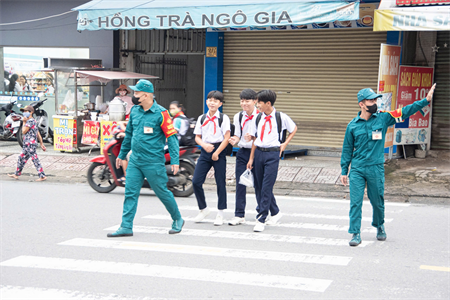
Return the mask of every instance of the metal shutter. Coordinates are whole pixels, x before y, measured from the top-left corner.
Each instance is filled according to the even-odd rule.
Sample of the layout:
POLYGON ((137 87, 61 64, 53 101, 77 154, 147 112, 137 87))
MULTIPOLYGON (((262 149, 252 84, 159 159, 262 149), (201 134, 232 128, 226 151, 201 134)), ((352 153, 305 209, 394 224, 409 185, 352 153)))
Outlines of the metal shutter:
POLYGON ((450 32, 441 31, 437 33, 437 44, 439 48, 436 54, 435 71, 435 81, 437 84, 433 101, 431 145, 431 149, 436 150, 450 150, 450 32), (447 45, 446 49, 444 46, 445 42, 447 45))
POLYGON ((246 88, 251 88, 257 91, 263 89, 271 89, 277 92, 276 109, 288 114, 298 126, 298 131, 291 144, 314 147, 341 148, 347 124, 359 111, 356 95, 360 89, 370 87, 376 90, 380 52, 380 44, 386 42, 386 32, 374 32, 370 29, 349 29, 335 30, 325 30, 246 32, 225 33, 224 46, 224 112, 231 117, 241 109, 239 103, 239 92, 246 88))

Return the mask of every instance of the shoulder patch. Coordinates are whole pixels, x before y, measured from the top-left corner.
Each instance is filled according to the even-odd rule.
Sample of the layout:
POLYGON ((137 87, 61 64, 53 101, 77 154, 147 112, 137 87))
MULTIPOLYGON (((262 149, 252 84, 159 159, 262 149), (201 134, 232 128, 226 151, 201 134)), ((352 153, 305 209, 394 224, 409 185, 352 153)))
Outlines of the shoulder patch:
POLYGON ((402 109, 400 108, 398 109, 397 109, 393 111, 381 111, 384 113, 388 113, 395 119, 396 123, 403 122, 404 120, 402 118, 402 109))
POLYGON ((177 133, 177 132, 174 127, 172 120, 167 110, 165 110, 161 112, 162 117, 162 121, 160 126, 166 137, 167 138, 177 133))

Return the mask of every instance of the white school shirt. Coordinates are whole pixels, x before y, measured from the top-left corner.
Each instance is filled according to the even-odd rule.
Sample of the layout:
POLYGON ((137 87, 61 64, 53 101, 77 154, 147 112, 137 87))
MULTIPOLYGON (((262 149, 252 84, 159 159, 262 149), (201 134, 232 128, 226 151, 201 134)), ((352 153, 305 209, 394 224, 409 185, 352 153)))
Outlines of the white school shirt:
MULTIPOLYGON (((275 107, 270 115, 271 119, 272 129, 269 135, 270 127, 269 122, 266 123, 263 139, 261 142, 261 134, 262 128, 265 122, 265 118, 267 115, 263 112, 259 123, 258 128, 256 128, 256 117, 254 117, 252 125, 252 130, 251 135, 254 136, 257 132, 257 136, 254 142, 255 146, 265 148, 280 147, 277 123, 275 113, 275 107)), ((286 129, 290 132, 294 130, 296 125, 289 116, 281 112, 280 113, 282 127, 282 131, 286 129)))
POLYGON ((240 140, 238 144, 239 148, 246 148, 251 149, 252 147, 253 142, 251 139, 249 142, 245 141, 245 135, 248 133, 252 134, 251 129, 252 131, 252 123, 256 118, 257 114, 257 110, 256 107, 255 107, 252 113, 253 117, 253 119, 246 122, 244 121, 249 117, 248 114, 244 111, 243 110, 242 120, 242 124, 240 124, 239 120, 239 116, 240 112, 236 114, 235 114, 233 123, 235 126, 235 133, 234 135, 241 139, 240 140), (245 123, 245 125, 242 130, 242 136, 241 133, 241 125, 245 123))
MULTIPOLYGON (((214 125, 211 121, 207 123, 203 128, 201 122, 202 115, 198 117, 194 132, 195 135, 202 135, 202 140, 206 143, 221 143, 224 139, 224 134, 228 131, 230 131, 230 120, 228 116, 224 114, 223 115, 222 125, 220 127, 219 124, 220 111, 217 110, 213 117, 215 116, 214 122, 216 125, 216 132, 214 135, 214 125)), ((210 116, 208 111, 203 124, 205 124, 210 116)))

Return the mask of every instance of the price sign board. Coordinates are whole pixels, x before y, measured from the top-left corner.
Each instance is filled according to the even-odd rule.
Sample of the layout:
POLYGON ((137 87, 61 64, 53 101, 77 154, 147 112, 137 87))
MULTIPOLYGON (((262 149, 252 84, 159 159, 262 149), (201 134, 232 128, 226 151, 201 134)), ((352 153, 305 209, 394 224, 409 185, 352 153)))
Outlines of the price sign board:
MULTIPOLYGON (((433 84, 433 80, 434 68, 430 67, 400 66, 400 72, 398 88, 397 104, 397 108, 401 108, 411 104, 416 101, 426 98, 429 91, 433 84)), ((411 144, 428 144, 429 142, 431 129, 431 105, 428 105, 413 115, 406 119, 403 123, 399 123, 395 125, 394 144, 398 145, 411 144)))

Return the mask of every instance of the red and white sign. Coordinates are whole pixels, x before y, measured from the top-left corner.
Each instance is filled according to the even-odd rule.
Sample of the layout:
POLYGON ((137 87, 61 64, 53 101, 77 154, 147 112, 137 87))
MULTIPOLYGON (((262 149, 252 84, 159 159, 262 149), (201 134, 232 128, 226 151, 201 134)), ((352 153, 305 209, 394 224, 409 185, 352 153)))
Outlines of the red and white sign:
POLYGON ((81 143, 87 145, 94 145, 98 143, 100 127, 100 122, 94 121, 84 121, 83 132, 83 134, 81 143))

